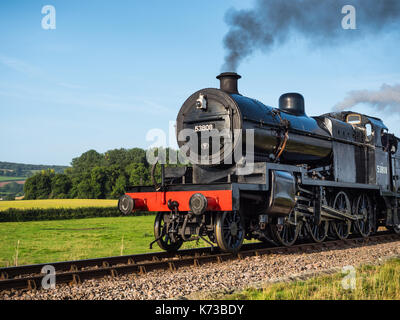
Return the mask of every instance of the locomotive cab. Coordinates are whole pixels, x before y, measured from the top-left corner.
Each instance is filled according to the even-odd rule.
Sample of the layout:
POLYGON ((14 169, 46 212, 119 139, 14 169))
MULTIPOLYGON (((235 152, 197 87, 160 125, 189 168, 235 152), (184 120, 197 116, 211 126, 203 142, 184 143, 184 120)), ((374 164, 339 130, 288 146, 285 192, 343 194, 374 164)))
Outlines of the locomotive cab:
POLYGON ((356 128, 362 130, 362 131, 364 135, 364 141, 367 143, 372 143, 374 142, 375 130, 376 129, 369 120, 368 118, 360 114, 352 113, 346 115, 346 122, 350 124, 356 129, 356 128))

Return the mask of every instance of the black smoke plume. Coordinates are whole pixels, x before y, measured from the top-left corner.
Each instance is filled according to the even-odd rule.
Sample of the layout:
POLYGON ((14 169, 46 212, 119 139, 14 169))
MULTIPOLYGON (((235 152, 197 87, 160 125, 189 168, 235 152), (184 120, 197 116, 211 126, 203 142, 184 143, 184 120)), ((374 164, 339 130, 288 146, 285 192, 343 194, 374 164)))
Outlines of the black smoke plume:
POLYGON ((236 71, 241 61, 252 54, 256 49, 267 53, 275 47, 284 44, 293 33, 302 34, 311 44, 320 45, 335 45, 344 40, 360 39, 369 34, 377 34, 386 30, 399 32, 400 18, 400 0, 394 0, 271 0, 256 0, 254 8, 243 10, 230 9, 226 14, 225 19, 230 28, 224 39, 224 45, 227 51, 222 71, 236 71), (353 5, 356 10, 356 30, 346 30, 342 28, 342 19, 347 15, 341 11, 345 5, 353 5))

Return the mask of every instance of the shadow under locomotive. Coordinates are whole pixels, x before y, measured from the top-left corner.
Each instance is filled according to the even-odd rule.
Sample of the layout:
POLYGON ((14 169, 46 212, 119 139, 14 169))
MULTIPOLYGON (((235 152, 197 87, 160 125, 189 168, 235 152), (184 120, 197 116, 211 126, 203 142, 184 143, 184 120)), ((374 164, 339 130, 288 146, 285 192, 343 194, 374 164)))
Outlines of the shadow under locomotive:
POLYGON ((154 226, 155 242, 164 250, 176 252, 184 242, 201 238, 210 243, 216 243, 222 250, 233 252, 239 250, 245 238, 272 242, 287 246, 293 245, 299 237, 321 242, 328 238, 346 239, 351 234, 360 234, 365 237, 376 232, 380 225, 400 234, 399 198, 400 194, 400 153, 398 149, 399 139, 390 133, 380 119, 349 111, 325 114, 317 117, 308 117, 305 112, 303 97, 297 93, 283 94, 279 100, 279 109, 269 107, 256 100, 240 95, 237 89, 237 82, 240 76, 235 73, 223 73, 217 77, 220 81, 220 89, 210 88, 199 90, 187 99, 181 108, 177 117, 177 138, 179 146, 185 153, 191 164, 187 166, 175 168, 161 166, 162 181, 154 186, 136 186, 120 198, 118 206, 125 215, 137 211, 158 211, 154 226), (212 138, 223 132, 220 139, 212 138), (251 130, 250 140, 246 133, 251 130))

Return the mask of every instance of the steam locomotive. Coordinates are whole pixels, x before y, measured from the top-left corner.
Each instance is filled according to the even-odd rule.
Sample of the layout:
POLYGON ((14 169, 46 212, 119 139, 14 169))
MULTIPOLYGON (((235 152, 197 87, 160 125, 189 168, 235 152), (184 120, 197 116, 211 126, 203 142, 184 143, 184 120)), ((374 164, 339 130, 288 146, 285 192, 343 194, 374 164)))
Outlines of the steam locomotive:
POLYGON ((257 100, 241 95, 238 91, 238 73, 226 72, 216 77, 220 80, 220 89, 208 88, 197 91, 185 101, 177 116, 176 131, 178 144, 188 164, 184 166, 176 167, 161 165, 161 182, 154 181, 155 186, 136 186, 120 198, 118 205, 121 212, 128 214, 138 211, 157 211, 154 226, 155 241, 165 251, 177 251, 185 241, 203 239, 211 245, 217 244, 222 251, 235 252, 240 249, 245 238, 272 242, 278 245, 291 246, 300 238, 308 238, 316 242, 321 242, 328 238, 346 239, 350 234, 360 234, 365 238, 382 226, 400 234, 400 153, 398 149, 399 139, 391 134, 380 119, 351 111, 329 113, 314 117, 306 115, 303 96, 297 93, 286 93, 279 98, 279 109, 267 106, 257 100))

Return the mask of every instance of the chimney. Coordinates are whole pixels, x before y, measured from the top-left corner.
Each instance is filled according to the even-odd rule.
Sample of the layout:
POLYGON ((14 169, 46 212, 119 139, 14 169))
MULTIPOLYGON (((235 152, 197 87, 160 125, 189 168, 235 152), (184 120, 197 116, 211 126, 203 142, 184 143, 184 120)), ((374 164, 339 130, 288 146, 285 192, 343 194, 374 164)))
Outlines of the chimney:
POLYGON ((220 82, 220 89, 225 92, 231 94, 239 94, 238 89, 238 81, 241 77, 241 76, 234 72, 225 72, 223 73, 222 73, 216 77, 220 82))

